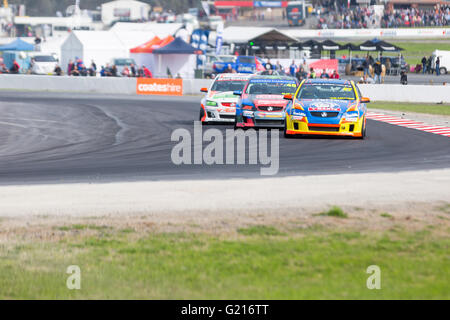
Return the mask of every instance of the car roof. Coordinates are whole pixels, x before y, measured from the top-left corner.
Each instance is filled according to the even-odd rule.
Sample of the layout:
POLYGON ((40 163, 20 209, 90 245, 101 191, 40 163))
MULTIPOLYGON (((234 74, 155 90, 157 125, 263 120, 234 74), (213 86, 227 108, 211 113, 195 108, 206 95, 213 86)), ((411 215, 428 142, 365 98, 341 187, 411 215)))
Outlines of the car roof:
POLYGON ((250 74, 240 73, 224 73, 217 75, 217 76, 215 80, 222 79, 237 79, 235 80, 245 79, 245 80, 249 79, 251 75, 250 74))
POLYGON ((324 79, 321 78, 317 79, 309 79, 305 80, 305 84, 335 84, 346 85, 350 85, 352 81, 348 80, 336 79, 324 79))
POLYGON ((252 75, 250 78, 250 80, 257 79, 271 79, 288 80, 292 80, 296 81, 296 79, 292 77, 288 76, 276 75, 252 75))

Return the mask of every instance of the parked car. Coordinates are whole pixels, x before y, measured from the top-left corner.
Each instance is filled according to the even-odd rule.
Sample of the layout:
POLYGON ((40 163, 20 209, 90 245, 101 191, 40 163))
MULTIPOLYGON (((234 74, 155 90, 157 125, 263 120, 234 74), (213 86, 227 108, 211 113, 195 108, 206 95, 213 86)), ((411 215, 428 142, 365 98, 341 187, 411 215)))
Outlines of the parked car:
POLYGON ((54 70, 58 63, 58 61, 54 55, 50 54, 49 54, 42 53, 31 56, 31 58, 33 62, 30 66, 30 72, 33 74, 45 75, 49 74, 53 74, 54 70))
POLYGON ((232 55, 216 55, 208 54, 207 53, 205 62, 203 66, 203 71, 205 76, 211 76, 216 74, 217 73, 214 68, 214 65, 216 62, 233 63, 235 62, 237 57, 232 55))
POLYGON ((117 68, 117 76, 121 76, 124 68, 127 67, 130 69, 130 67, 132 64, 136 65, 136 63, 134 59, 130 58, 116 58, 112 60, 112 65, 115 65, 117 68))
POLYGON ((231 66, 231 69, 238 73, 255 73, 257 70, 257 57, 253 56, 237 56, 235 61, 231 62, 221 62, 219 61, 214 63, 213 68, 216 73, 220 73, 227 72, 228 66, 231 66))

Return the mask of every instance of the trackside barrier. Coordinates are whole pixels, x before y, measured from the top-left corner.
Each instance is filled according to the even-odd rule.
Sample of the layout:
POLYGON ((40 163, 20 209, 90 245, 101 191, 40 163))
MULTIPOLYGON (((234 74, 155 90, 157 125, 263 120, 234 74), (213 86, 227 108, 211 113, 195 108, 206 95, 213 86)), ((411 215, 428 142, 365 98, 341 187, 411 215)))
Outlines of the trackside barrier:
POLYGON ((411 85, 389 84, 360 84, 359 87, 363 95, 374 101, 410 102, 423 103, 450 103, 450 85, 411 85))
MULTIPOLYGON (((0 75, 0 90, 36 91, 43 92, 62 92, 85 93, 122 94, 133 95, 137 95, 137 82, 136 78, 112 78, 52 76, 22 75, 0 75)), ((408 85, 384 84, 382 85, 359 85, 363 95, 374 101, 383 101, 406 102, 450 103, 450 85, 445 86, 441 85, 408 85)), ((202 79, 183 79, 183 95, 199 95, 201 87, 209 87, 212 80, 202 79)))
POLYGON ((28 75, 0 75, 0 90, 40 91, 41 92, 67 92, 90 93, 119 94, 136 94, 136 79, 130 78, 106 78, 86 77, 50 76, 28 75))

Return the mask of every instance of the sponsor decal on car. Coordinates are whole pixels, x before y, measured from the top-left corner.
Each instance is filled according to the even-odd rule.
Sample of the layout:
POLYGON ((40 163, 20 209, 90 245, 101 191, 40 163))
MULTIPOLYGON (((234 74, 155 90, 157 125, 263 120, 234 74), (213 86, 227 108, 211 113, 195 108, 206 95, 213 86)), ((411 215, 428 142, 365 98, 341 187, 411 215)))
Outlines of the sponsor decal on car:
POLYGON ((341 108, 338 106, 334 105, 330 103, 322 102, 318 102, 320 103, 316 103, 315 105, 308 108, 309 111, 341 111, 341 108))

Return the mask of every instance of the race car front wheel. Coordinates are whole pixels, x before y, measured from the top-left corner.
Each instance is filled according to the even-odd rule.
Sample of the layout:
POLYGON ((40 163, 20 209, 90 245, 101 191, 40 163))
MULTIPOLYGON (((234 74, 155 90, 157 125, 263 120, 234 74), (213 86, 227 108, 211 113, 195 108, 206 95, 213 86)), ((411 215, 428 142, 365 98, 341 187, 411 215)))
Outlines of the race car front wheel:
POLYGON ((207 124, 207 122, 202 120, 205 118, 205 112, 203 108, 200 108, 199 119, 199 121, 203 124, 207 124))
POLYGON ((364 117, 362 124, 361 135, 360 139, 364 139, 366 136, 366 120, 364 117))
POLYGON ((289 139, 295 138, 294 137, 294 135, 287 134, 287 121, 285 121, 284 130, 284 138, 289 139))

